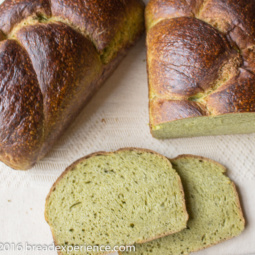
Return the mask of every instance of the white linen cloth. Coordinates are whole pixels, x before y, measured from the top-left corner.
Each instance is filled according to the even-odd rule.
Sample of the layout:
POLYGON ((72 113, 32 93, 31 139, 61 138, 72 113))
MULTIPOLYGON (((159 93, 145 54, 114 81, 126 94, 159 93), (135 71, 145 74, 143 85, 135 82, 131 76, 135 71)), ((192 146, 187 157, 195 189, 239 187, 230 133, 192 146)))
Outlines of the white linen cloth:
MULTIPOLYGON (((26 172, 14 171, 0 162, 0 246, 5 243, 38 244, 51 244, 53 241, 50 229, 44 218, 44 208, 45 200, 50 188, 54 182, 67 166, 77 159, 93 152, 105 150, 107 151, 116 150, 123 147, 138 147, 151 149, 171 158, 181 154, 192 154, 204 156, 220 162, 228 168, 228 176, 237 184, 241 197, 247 223, 246 229, 242 235, 238 237, 202 251, 195 254, 200 255, 250 255, 255 254, 255 134, 207 137, 167 140, 156 140, 150 135, 148 112, 148 94, 146 70, 146 58, 145 39, 144 36, 129 53, 122 63, 63 136, 52 149, 45 159, 40 162, 31 170, 26 172)), ((56 255, 56 252, 44 251, 32 252, 24 250, 20 251, 0 251, 0 254, 41 255, 56 255)))

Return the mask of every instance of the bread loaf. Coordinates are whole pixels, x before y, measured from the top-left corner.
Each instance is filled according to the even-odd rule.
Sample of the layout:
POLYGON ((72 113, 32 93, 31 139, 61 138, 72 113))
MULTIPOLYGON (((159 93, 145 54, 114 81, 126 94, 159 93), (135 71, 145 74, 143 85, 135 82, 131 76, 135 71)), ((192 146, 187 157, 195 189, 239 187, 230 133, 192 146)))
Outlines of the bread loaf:
MULTIPOLYGON (((76 162, 68 168, 53 186, 46 201, 45 216, 51 228, 56 245, 65 247, 74 246, 81 247, 85 245, 90 246, 109 246, 113 249, 125 245, 131 245, 144 242, 179 231, 185 228, 188 217, 186 211, 182 186, 178 175, 171 165, 168 159, 154 152, 141 149, 123 149, 113 153, 99 152, 86 157, 76 162)), ((102 250, 91 252, 79 249, 76 253, 72 251, 68 254, 107 254, 102 250)), ((60 251, 59 254, 67 254, 65 251, 60 251)))
POLYGON ((225 174, 226 168, 214 161, 199 157, 188 155, 184 155, 172 160, 171 161, 174 168, 180 176, 184 187, 185 196, 187 208, 190 217, 186 229, 180 232, 145 244, 136 245, 136 251, 124 254, 149 255, 186 255, 192 252, 200 250, 239 235, 244 229, 245 222, 243 216, 235 186, 225 174))
POLYGON ((151 0, 146 9, 148 77, 149 81, 150 117, 151 134, 157 138, 167 138, 244 133, 250 133, 255 131, 255 7, 255 0, 188 0, 151 0))
POLYGON ((114 70, 129 48, 143 32, 144 26, 144 20, 143 15, 144 5, 141 0, 75 0, 71 1, 65 0, 6 0, 0 7, 0 103, 0 160, 15 169, 29 169, 48 152, 52 146, 104 81, 114 70))

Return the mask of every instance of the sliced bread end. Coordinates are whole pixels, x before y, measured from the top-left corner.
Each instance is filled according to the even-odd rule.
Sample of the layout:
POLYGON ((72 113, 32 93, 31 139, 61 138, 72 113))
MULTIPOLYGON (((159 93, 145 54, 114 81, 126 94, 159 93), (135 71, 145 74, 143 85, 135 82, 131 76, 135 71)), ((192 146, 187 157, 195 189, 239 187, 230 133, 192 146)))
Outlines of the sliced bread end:
POLYGON ((187 226, 187 228, 178 233, 141 245, 136 245, 136 252, 127 254, 146 255, 185 255, 209 247, 213 245, 237 236, 245 229, 245 223, 237 191, 235 185, 225 174, 227 169, 220 164, 212 160, 200 157, 189 155, 183 155, 171 160, 171 161, 178 174, 180 175, 184 189, 187 208, 190 217, 187 226))
MULTIPOLYGON (((116 245, 130 245, 147 242, 179 231, 185 228, 188 219, 181 180, 168 159, 161 155, 152 151, 142 149, 128 148, 113 152, 101 152, 87 156, 71 165, 54 184, 46 200, 45 217, 51 228, 56 245, 66 246, 97 245, 108 245, 112 247, 116 245)), ((102 254, 102 252, 84 252, 67 254, 102 254)))

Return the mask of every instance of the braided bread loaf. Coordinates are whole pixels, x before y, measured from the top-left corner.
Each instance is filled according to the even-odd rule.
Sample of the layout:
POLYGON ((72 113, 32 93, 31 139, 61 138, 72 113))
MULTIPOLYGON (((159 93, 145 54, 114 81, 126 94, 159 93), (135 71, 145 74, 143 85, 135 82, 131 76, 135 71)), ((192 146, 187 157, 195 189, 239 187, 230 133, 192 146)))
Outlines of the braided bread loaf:
POLYGON ((47 153, 53 144, 83 107, 103 82, 116 67, 128 49, 142 33, 144 29, 143 13, 144 5, 141 0, 10 0, 6 0, 0 7, 0 143, 0 160, 15 169, 28 169, 47 153))
POLYGON ((194 136, 243 133, 255 132, 255 0, 248 0, 151 0, 148 5, 146 11, 147 41, 147 54, 149 83, 150 111, 150 123, 152 134, 157 138, 189 137, 194 136))

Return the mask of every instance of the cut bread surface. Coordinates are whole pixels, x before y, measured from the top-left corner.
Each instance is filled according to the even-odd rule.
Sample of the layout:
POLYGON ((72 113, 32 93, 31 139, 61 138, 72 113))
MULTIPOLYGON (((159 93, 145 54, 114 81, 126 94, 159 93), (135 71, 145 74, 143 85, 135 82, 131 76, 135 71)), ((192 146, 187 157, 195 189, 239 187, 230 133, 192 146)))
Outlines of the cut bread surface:
POLYGON ((159 139, 164 139, 167 137, 175 138, 186 137, 207 136, 214 135, 218 135, 239 134, 243 134, 252 133, 255 129, 255 113, 233 113, 231 114, 226 114, 214 117, 210 116, 205 117, 203 116, 194 117, 192 118, 180 119, 173 122, 169 122, 153 126, 151 132, 153 136, 159 139))
POLYGON ((225 174, 226 168, 216 162, 204 158, 188 155, 184 155, 170 161, 180 176, 184 187, 186 203, 189 216, 189 220, 186 229, 180 232, 145 244, 136 245, 136 253, 126 253, 124 254, 151 255, 181 255, 200 250, 239 235, 244 229, 245 223, 236 189, 234 184, 225 174))
MULTIPOLYGON (((130 245, 144 242, 177 232, 185 228, 188 217, 186 210, 182 185, 178 175, 171 165, 168 159, 154 152, 140 149, 126 149, 111 153, 96 153, 78 161, 69 167, 57 181, 49 194, 46 202, 45 217, 51 228, 56 245, 67 246, 81 246, 85 244, 94 246, 107 245, 111 246, 130 245)), ((67 254, 100 254, 100 252, 83 252, 67 254)), ((64 251, 59 254, 66 254, 64 251)))

